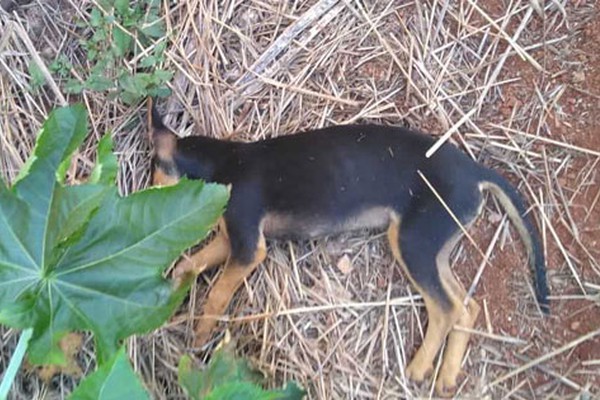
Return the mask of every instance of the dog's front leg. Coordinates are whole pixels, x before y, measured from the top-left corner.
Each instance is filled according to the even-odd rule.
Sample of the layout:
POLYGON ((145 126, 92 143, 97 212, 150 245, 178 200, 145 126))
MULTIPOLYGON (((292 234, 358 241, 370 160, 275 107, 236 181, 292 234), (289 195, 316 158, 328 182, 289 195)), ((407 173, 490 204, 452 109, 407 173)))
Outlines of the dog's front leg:
POLYGON ((231 251, 230 243, 225 223, 223 219, 219 223, 219 230, 213 239, 206 245, 198 251, 189 256, 185 256, 175 265, 172 275, 178 287, 185 279, 195 277, 205 271, 215 267, 225 262, 229 256, 231 251))
POLYGON ((266 257, 266 243, 263 235, 261 234, 257 243, 253 258, 248 262, 242 262, 237 260, 233 254, 223 271, 210 291, 205 304, 202 315, 197 323, 196 328, 194 346, 199 347, 205 344, 210 338, 212 331, 216 324, 218 319, 224 314, 234 294, 243 282, 266 257))

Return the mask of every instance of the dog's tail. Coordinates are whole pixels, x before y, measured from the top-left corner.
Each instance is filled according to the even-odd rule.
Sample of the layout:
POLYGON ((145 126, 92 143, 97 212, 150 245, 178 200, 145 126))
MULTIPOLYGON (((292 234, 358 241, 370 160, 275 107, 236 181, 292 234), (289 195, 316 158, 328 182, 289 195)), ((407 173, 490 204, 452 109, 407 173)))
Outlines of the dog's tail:
POLYGON ((504 178, 493 170, 483 168, 484 179, 481 183, 481 187, 492 192, 502 205, 518 232, 524 243, 528 253, 529 265, 535 274, 535 286, 536 296, 541 309, 546 315, 550 312, 548 297, 549 290, 547 285, 544 255, 539 236, 534 226, 531 215, 526 215, 527 211, 521 196, 513 186, 504 178))

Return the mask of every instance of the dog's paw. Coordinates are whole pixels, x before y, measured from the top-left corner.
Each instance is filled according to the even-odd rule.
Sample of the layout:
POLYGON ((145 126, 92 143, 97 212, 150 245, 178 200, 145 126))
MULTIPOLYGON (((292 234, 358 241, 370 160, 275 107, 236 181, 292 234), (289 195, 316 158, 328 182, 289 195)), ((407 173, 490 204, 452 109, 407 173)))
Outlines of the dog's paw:
POLYGON ((436 392, 439 396, 444 397, 450 397, 455 393, 457 385, 457 381, 460 373, 460 368, 444 368, 444 365, 443 365, 437 378, 435 386, 436 392))
POLYGON ((202 270, 202 268, 198 268, 198 266, 194 264, 190 261, 185 258, 177 263, 171 274, 175 287, 177 288, 181 287, 185 283, 194 280, 199 274, 202 270))
POLYGON ((193 263, 186 259, 182 259, 182 260, 178 262, 173 270, 172 275, 173 279, 178 280, 182 280, 188 276, 194 275, 195 269, 193 263))
POLYGON ((415 382, 421 382, 428 377, 432 373, 433 369, 433 365, 431 363, 427 363, 420 361, 416 356, 411 362, 406 369, 406 374, 407 378, 415 382))

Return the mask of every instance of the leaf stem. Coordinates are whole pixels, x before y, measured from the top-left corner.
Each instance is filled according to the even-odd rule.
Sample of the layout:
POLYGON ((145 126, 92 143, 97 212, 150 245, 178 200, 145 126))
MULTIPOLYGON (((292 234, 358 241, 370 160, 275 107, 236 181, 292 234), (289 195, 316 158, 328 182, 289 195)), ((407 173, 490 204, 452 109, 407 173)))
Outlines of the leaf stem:
POLYGON ((5 400, 12 385, 22 362, 26 351, 28 347, 29 341, 33 333, 33 328, 28 328, 21 333, 17 346, 14 353, 11 358, 8 366, 0 384, 0 400, 5 400))

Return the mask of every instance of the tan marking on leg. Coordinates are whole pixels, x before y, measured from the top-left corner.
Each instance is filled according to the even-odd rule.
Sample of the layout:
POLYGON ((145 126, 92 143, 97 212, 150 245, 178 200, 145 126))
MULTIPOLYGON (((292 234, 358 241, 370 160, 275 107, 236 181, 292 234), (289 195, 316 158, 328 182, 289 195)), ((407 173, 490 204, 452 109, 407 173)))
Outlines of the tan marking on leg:
POLYGON ((230 252, 230 243, 225 231, 220 230, 213 239, 205 246, 190 256, 184 258, 178 262, 173 271, 172 275, 175 280, 177 286, 188 279, 194 278, 203 272, 219 265, 225 262, 229 256, 230 252))
MULTIPOLYGON (((436 383, 436 392, 440 395, 452 394, 456 387, 458 377, 461 372, 461 368, 462 360, 466 351, 470 337, 469 333, 457 330, 452 330, 449 335, 447 345, 444 353, 442 365, 436 383)), ((476 321, 480 311, 480 306, 472 299, 470 298, 466 311, 462 313, 456 325, 463 328, 472 329, 476 321)))
POLYGON ((213 329, 216 325, 217 319, 223 315, 233 296, 243 282, 266 257, 266 245, 264 236, 261 232, 257 247, 253 261, 248 264, 242 264, 232 261, 225 268, 222 274, 212 288, 209 294, 204 307, 202 316, 196 326, 196 333, 194 346, 199 347, 203 345, 209 339, 213 329))
POLYGON ((428 325, 425 337, 417 352, 406 369, 408 378, 418 382, 426 378, 433 370, 433 364, 435 357, 442 345, 454 323, 458 316, 454 313, 450 313, 446 311, 434 300, 430 297, 425 295, 421 292, 424 300, 428 316, 428 325))
POLYGON ((439 303, 414 281, 402 257, 399 245, 399 239, 400 221, 397 215, 393 215, 388 230, 388 237, 393 255, 403 269, 413 285, 423 297, 428 315, 428 325, 425 337, 422 344, 411 361, 406 369, 407 378, 418 382, 423 380, 433 369, 433 362, 436 355, 453 325, 460 316, 455 313, 445 311, 439 303))
MULTIPOLYGON (((467 308, 464 304, 467 293, 463 286, 455 277, 450 268, 450 253, 455 246, 462 235, 459 233, 449 240, 440 251, 436 259, 438 269, 442 283, 448 293, 453 305, 453 309, 456 310, 459 317, 455 324, 461 327, 469 329, 473 328, 480 311, 480 307, 473 299, 469 299, 467 308)), ((446 348, 444 353, 442 365, 436 383, 436 392, 442 396, 450 394, 454 391, 457 385, 457 379, 461 371, 461 365, 469 340, 470 334, 464 331, 452 330, 449 334, 446 348)))

